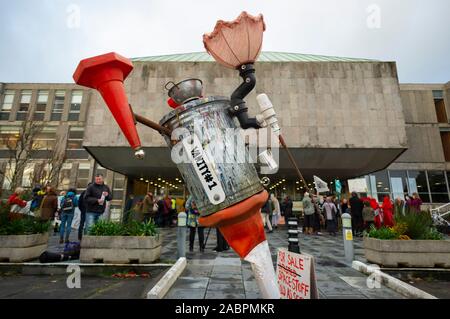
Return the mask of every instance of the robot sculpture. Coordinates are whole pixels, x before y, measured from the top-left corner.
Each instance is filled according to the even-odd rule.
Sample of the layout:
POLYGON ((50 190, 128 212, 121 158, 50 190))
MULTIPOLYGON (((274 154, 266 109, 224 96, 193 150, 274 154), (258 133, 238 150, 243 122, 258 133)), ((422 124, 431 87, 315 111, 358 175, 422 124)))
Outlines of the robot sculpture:
MULTIPOLYGON (((162 134, 173 154, 179 154, 180 159, 176 163, 190 193, 193 197, 201 214, 200 223, 206 227, 218 227, 230 245, 241 258, 251 263, 261 293, 264 298, 276 298, 280 297, 270 252, 266 238, 260 211, 268 198, 268 193, 264 188, 264 182, 260 180, 254 165, 247 160, 237 162, 235 149, 230 145, 239 144, 245 145, 241 135, 228 134, 229 129, 238 128, 246 129, 251 128, 258 129, 269 125, 285 147, 272 105, 264 93, 257 97, 262 112, 254 118, 250 118, 244 98, 252 91, 256 83, 254 64, 261 50, 263 34, 265 27, 262 14, 254 17, 244 12, 233 22, 218 21, 212 33, 203 35, 203 41, 206 49, 218 63, 226 67, 238 70, 240 76, 243 80, 242 84, 231 94, 231 98, 223 97, 203 97, 202 82, 197 79, 190 79, 177 83, 169 82, 166 86, 169 97, 168 104, 174 109, 160 120, 159 124, 134 113, 129 105, 123 85, 124 80, 133 68, 131 61, 115 53, 111 53, 86 59, 81 61, 73 76, 76 83, 99 91, 132 148, 137 158, 144 159, 144 154, 135 125, 139 122, 156 130, 162 134)), ((248 159, 247 148, 240 150, 246 154, 241 158, 248 159)))

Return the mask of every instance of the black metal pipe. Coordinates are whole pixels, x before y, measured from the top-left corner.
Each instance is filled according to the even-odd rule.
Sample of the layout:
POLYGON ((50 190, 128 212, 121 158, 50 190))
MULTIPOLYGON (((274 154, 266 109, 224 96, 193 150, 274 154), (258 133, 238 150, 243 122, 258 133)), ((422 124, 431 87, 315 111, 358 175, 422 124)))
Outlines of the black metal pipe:
POLYGON ((248 118, 248 108, 246 107, 246 103, 244 99, 254 88, 256 84, 255 70, 252 62, 247 64, 244 64, 239 67, 239 75, 242 77, 243 81, 239 86, 232 94, 230 100, 230 106, 229 111, 231 115, 237 117, 240 124, 243 129, 252 128, 256 129, 261 128, 256 119, 257 118, 248 118))
POLYGON ((252 64, 245 64, 239 67, 239 75, 242 77, 243 81, 236 90, 232 93, 231 98, 231 103, 236 103, 236 104, 244 102, 243 100, 254 88, 256 84, 255 70, 252 64))

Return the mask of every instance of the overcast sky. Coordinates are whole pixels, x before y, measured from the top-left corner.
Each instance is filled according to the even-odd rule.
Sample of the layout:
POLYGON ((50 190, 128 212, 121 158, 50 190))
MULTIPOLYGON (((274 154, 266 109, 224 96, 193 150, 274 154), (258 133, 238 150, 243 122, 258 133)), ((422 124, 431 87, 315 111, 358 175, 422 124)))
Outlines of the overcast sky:
POLYGON ((0 82, 72 82, 72 75, 80 59, 112 51, 128 57, 134 57, 203 51, 202 37, 203 33, 212 31, 217 19, 232 20, 244 9, 251 14, 263 13, 267 28, 264 37, 263 50, 378 59, 397 62, 400 83, 444 83, 450 80, 450 0, 442 0, 260 0, 246 1, 225 0, 221 1, 209 0, 48 0, 0 0, 0 82))

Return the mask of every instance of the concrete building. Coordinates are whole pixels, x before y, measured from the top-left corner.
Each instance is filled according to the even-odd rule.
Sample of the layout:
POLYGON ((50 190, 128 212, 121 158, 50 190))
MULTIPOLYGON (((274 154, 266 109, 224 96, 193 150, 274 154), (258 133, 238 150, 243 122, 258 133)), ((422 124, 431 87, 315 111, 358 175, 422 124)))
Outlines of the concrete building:
MULTIPOLYGON (((345 180, 367 175, 367 192, 380 198, 389 192, 393 196, 418 191, 426 203, 445 203, 449 201, 449 183, 447 175, 450 158, 450 125, 448 120, 450 84, 399 84, 395 62, 386 62, 358 59, 272 52, 263 52, 255 65, 257 80, 256 89, 246 98, 250 114, 257 114, 256 94, 267 93, 274 105, 286 140, 307 180, 311 182, 314 174, 331 183, 334 179, 345 180)), ((98 93, 69 84, 55 85, 4 84, 0 86, 1 98, 0 125, 5 132, 4 127, 18 126, 20 102, 25 91, 31 90, 30 109, 36 104, 40 90, 48 90, 49 94, 43 119, 48 126, 68 131, 76 127, 85 129, 81 145, 91 154, 85 158, 69 158, 72 166, 67 184, 83 187, 78 180, 80 165, 90 165, 86 181, 91 179, 96 170, 108 169, 107 181, 115 191, 115 208, 118 216, 127 193, 142 195, 148 190, 159 192, 166 191, 179 196, 183 196, 183 184, 162 137, 154 131, 138 124, 138 131, 147 155, 144 161, 136 160, 124 137, 98 93), (78 120, 71 122, 71 92, 81 91, 83 97, 78 120), (54 116, 55 102, 64 87, 66 93, 60 118, 54 116)), ((229 96, 241 81, 236 71, 223 68, 205 53, 184 54, 137 58, 133 59, 134 69, 124 84, 134 112, 158 122, 171 109, 166 105, 167 94, 163 86, 169 81, 178 81, 192 77, 203 80, 205 96, 229 96)), ((303 190, 282 149, 280 155, 280 170, 269 179, 278 186, 272 189, 280 195, 289 194, 296 199, 303 190)))

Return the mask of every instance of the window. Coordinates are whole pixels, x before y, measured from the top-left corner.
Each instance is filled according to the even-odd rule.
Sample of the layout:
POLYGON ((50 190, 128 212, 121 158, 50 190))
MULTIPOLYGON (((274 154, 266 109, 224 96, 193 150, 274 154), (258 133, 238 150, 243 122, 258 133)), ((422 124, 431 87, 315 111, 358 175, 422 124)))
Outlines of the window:
POLYGON ((9 119, 9 115, 12 108, 15 94, 15 91, 11 90, 6 90, 5 92, 0 114, 0 120, 7 120, 9 119))
POLYGON ((32 91, 30 90, 22 90, 21 93, 20 103, 16 118, 16 120, 21 121, 22 121, 26 120, 27 113, 28 113, 31 101, 32 91))
POLYGON ((450 162, 450 131, 444 130, 446 129, 441 129, 440 133, 443 150, 444 156, 446 162, 450 162))
POLYGON ((72 91, 71 103, 70 108, 69 116, 68 120, 71 121, 78 121, 81 108, 82 99, 83 95, 81 90, 76 90, 78 91, 72 91))
POLYGON ((112 188, 113 198, 115 200, 121 200, 123 199, 124 191, 125 180, 125 176, 117 173, 114 173, 113 184, 113 190, 112 188))
POLYGON ((83 149, 82 145, 84 133, 84 128, 82 127, 70 127, 69 132, 67 145, 67 149, 73 149, 78 150, 83 149))
POLYGON ((64 163, 59 174, 58 184, 58 188, 61 190, 67 190, 70 186, 70 177, 73 166, 73 164, 71 163, 64 163))
POLYGON ((33 177, 35 169, 35 163, 27 163, 25 168, 24 169, 22 177, 22 186, 25 187, 31 187, 32 185, 33 177))
POLYGON ((54 127, 45 127, 39 132, 38 132, 34 138, 33 145, 33 150, 53 150, 56 139, 56 128, 54 127))
POLYGON ((434 90, 432 91, 433 95, 433 98, 436 99, 443 99, 443 90, 434 90))
POLYGON ((403 199, 404 199, 404 196, 408 194, 407 181, 407 175, 406 171, 400 171, 392 170, 394 171, 389 171, 390 180, 392 192, 392 199, 399 197, 403 199))
POLYGON ((424 171, 408 171, 408 185, 410 193, 408 194, 412 195, 414 192, 418 193, 423 202, 430 202, 429 190, 428 189, 427 179, 426 172, 424 171))
POLYGON ((55 92, 55 97, 52 110, 51 117, 51 121, 60 121, 62 116, 63 108, 64 110, 65 95, 65 91, 59 90, 55 92))
POLYGON ((76 183, 76 187, 78 192, 81 192, 86 189, 88 182, 89 184, 89 179, 90 167, 91 167, 90 163, 80 163, 79 165, 77 179, 76 183))
POLYGON ((441 90, 434 90, 433 93, 435 108, 436 113, 438 122, 441 123, 448 123, 448 119, 445 105, 443 95, 443 91, 441 90))
POLYGON ((447 185, 444 173, 443 171, 428 171, 428 176, 431 195, 432 202, 435 203, 448 203, 449 199, 447 185))
POLYGON ((44 121, 45 112, 47 105, 49 93, 48 91, 40 90, 39 89, 38 94, 36 108, 33 119, 39 121, 44 121))
POLYGON ((70 127, 69 132, 67 143, 67 149, 66 154, 67 158, 74 159, 88 159, 89 155, 87 151, 82 147, 83 141, 84 132, 84 128, 82 127, 70 127))
POLYGON ((2 188, 10 190, 12 178, 15 171, 15 163, 8 163, 6 167, 4 176, 2 188))
POLYGON ((385 195, 390 195, 390 189, 387 171, 384 170, 370 175, 370 193, 372 197, 376 198, 380 201, 382 201, 385 195))
POLYGON ((0 149, 16 149, 17 141, 20 135, 20 127, 12 126, 1 126, 0 129, 0 149))

